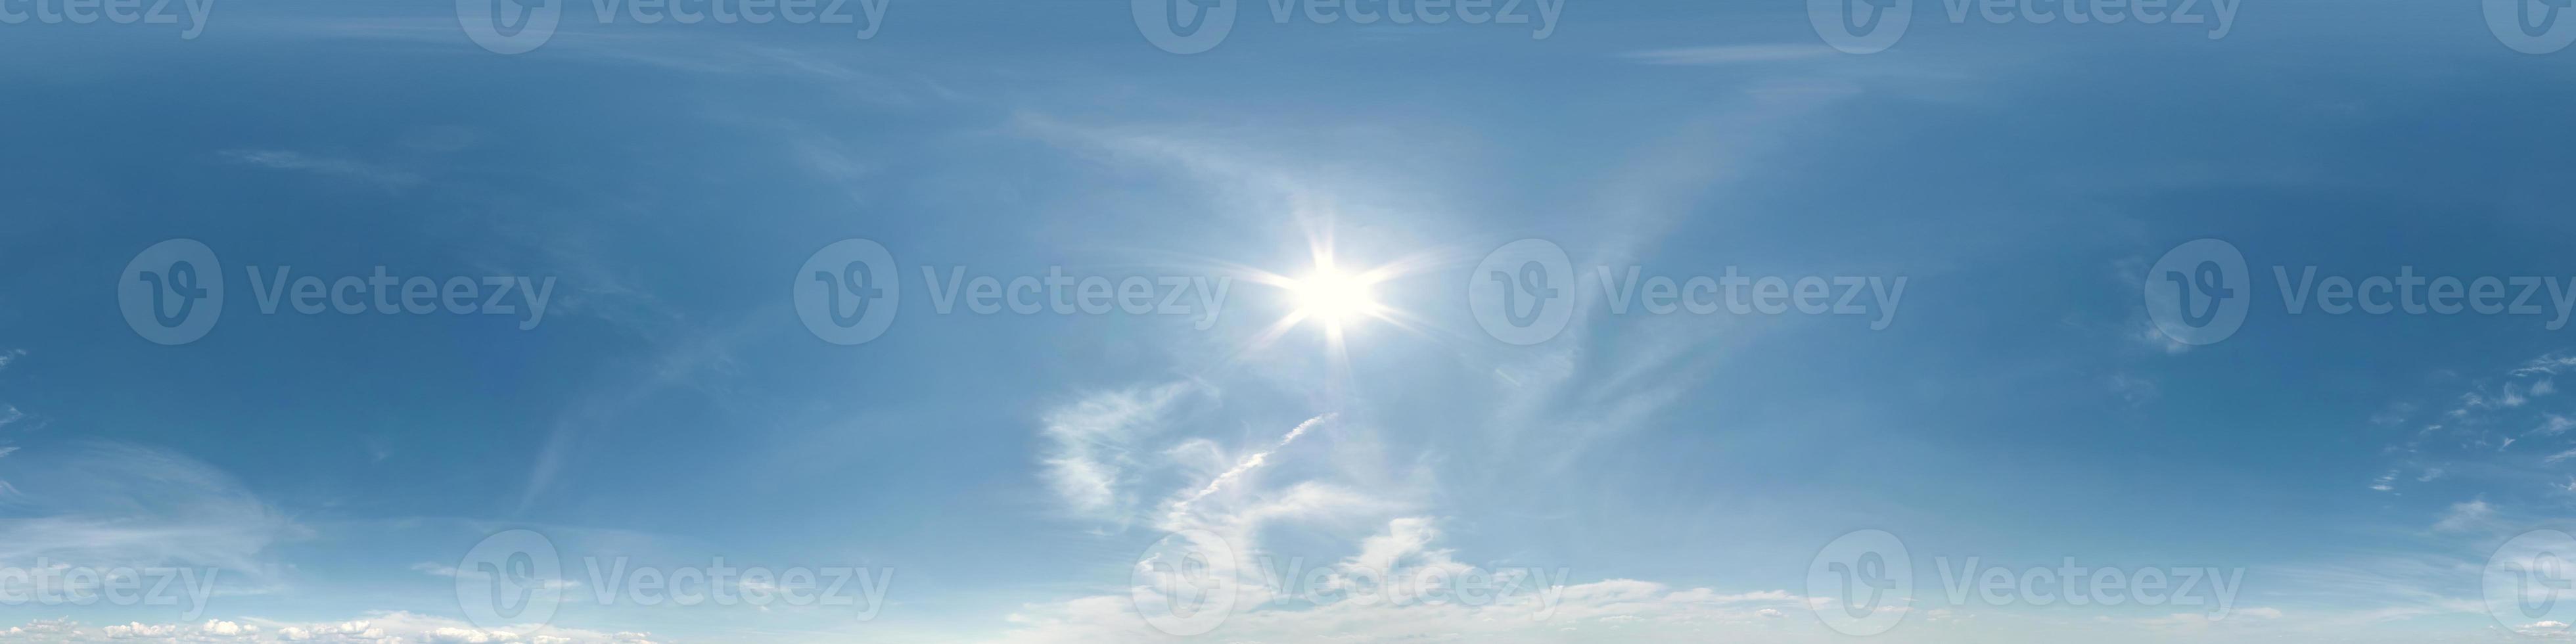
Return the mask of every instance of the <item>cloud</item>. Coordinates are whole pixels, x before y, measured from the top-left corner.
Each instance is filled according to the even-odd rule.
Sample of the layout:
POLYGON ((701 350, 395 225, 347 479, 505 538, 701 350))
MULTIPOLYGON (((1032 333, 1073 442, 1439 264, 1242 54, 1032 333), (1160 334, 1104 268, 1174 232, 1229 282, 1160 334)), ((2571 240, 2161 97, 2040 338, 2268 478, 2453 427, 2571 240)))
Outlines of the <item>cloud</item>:
POLYGON ((138 622, 100 627, 94 632, 82 628, 79 623, 63 619, 39 620, 0 632, 0 641, 52 644, 82 644, 136 641, 212 643, 221 642, 304 642, 328 644, 653 644, 648 633, 596 631, 535 624, 490 630, 480 629, 461 621, 397 611, 379 611, 354 620, 331 622, 286 622, 260 619, 210 620, 192 624, 150 624, 138 622))
POLYGON ((2432 528, 2438 531, 2459 531, 2471 529, 2488 523, 2494 519, 2496 513, 2493 507, 2481 499, 2452 505, 2432 528))
MULTIPOLYGON (((1678 589, 1657 583, 1622 578, 1566 585, 1567 569, 1480 567, 1456 562, 1451 550, 1434 547, 1440 537, 1434 519, 1402 516, 1384 523, 1384 530, 1359 541, 1352 553, 1314 571, 1266 570, 1254 560, 1226 570, 1241 575, 1216 586, 1218 592, 1234 592, 1234 608, 1208 641, 1439 641, 1524 642, 1657 641, 1705 640, 1711 629, 1766 624, 1815 602, 1782 590, 1726 593, 1707 588, 1678 589), (1493 595, 1448 592, 1475 588, 1466 579, 1493 580, 1493 595), (1447 587, 1422 580, 1457 580, 1447 587)), ((1002 644, 1106 644, 1169 639, 1140 619, 1138 599, 1123 595, 1104 595, 1028 607, 1008 619, 1020 627, 991 641, 1002 644)), ((1145 587, 1143 610, 1169 605, 1156 588, 1145 587)))
POLYGON ((1095 393, 1043 415, 1041 435, 1049 442, 1048 452, 1042 457, 1042 474, 1048 485, 1077 514, 1106 518, 1124 515, 1131 502, 1122 490, 1131 465, 1132 442, 1139 437, 1159 430, 1169 408, 1194 386, 1189 383, 1171 383, 1162 386, 1095 393))
POLYGON ((175 634, 180 626, 174 625, 147 625, 139 623, 132 623, 124 625, 113 625, 102 628, 103 633, 111 639, 146 638, 165 637, 175 634))
POLYGON ((1178 515, 1186 512, 1188 505, 1205 498, 1221 489, 1229 482, 1264 464, 1273 451, 1284 448, 1317 424, 1331 420, 1336 414, 1326 413, 1302 422, 1293 428, 1268 451, 1259 452, 1243 458, 1237 465, 1211 479, 1204 487, 1173 504, 1171 514, 1178 515))
POLYGON ((0 471, 19 493, 8 498, 11 512, 0 520, 0 564, 23 565, 39 558, 58 564, 88 567, 202 566, 223 569, 223 580, 238 583, 262 580, 273 568, 266 558, 272 545, 308 533, 231 477, 199 461, 163 449, 113 442, 84 442, 15 455, 0 462, 0 471))
POLYGON ((1828 58, 1840 54, 1836 50, 1822 45, 1808 44, 1760 44, 1692 47, 1646 50, 1623 53, 1623 57, 1640 63, 1656 65, 1726 65, 1828 58))
POLYGON ((2541 424, 2530 432, 2530 435, 2554 435, 2562 433, 2572 428, 2576 428, 2576 420, 2559 414, 2544 414, 2541 424))
POLYGON ((412 173, 362 162, 344 159, 317 157, 293 151, 250 149, 234 149, 221 152, 222 156, 236 163, 279 170, 299 171, 375 184, 390 188, 400 188, 420 183, 422 178, 412 173))
POLYGON ((2523 366, 2512 371, 2513 375, 2520 376, 2543 375, 2554 375, 2570 368, 2576 368, 2576 355, 2552 353, 2530 360, 2523 366))

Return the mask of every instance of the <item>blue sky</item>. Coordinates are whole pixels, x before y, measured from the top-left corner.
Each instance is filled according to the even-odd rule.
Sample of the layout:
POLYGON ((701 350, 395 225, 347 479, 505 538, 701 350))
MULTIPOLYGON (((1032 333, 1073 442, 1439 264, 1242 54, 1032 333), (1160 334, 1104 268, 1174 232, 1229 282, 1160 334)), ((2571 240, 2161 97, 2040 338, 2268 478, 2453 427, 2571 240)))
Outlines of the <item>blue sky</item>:
POLYGON ((893 2, 876 24, 602 24, 584 3, 523 54, 479 47, 449 3, 221 3, 188 38, 182 24, 0 24, 0 178, 0 592, 50 571, 185 570, 211 579, 179 605, 0 600, 0 641, 688 642, 1605 641, 2509 641, 2562 634, 2571 611, 2495 615, 2486 574, 2516 536, 2571 527, 2575 352, 2554 314, 2293 314, 2274 275, 2548 276, 2566 289, 2573 52, 2517 52, 2472 4, 2272 2, 2240 8, 2227 25, 1950 22, 1944 2, 1918 2, 1902 39, 1874 54, 1838 51, 1798 3, 1561 2, 1549 24, 1281 24, 1257 1, 1205 52, 1160 50, 1124 3, 893 2), (1617 312, 1599 271, 1902 280, 1901 297, 1857 293, 1865 315, 1617 312), (923 271, 940 276, 1145 278, 1227 288, 1211 314, 938 311, 923 271), (1974 556, 1980 567, 2235 571, 2224 605, 2039 605, 1953 594, 1943 576, 1974 556), (289 276, 496 277, 551 285, 510 312, 262 311, 260 279, 289 276), (2246 264, 2243 327, 2212 345, 2176 343, 2141 296, 2168 252, 2195 239, 2222 239, 2246 264), (643 605, 588 564, 618 560, 662 572, 724 566, 857 572, 834 603, 643 605), (226 296, 203 336, 165 345, 128 323, 129 264, 170 239, 196 240, 212 253, 226 296), (901 297, 880 335, 840 345, 799 320, 809 263, 846 238, 885 248, 901 297), (1531 238, 1566 254, 1563 328, 1532 344, 1505 342, 1470 297, 1490 252, 1531 238), (1256 569, 1290 559, 1343 574, 1474 574, 1523 601, 1279 599, 1256 569), (1852 597, 1810 584, 1848 534, 1874 530, 1901 539, 1912 591, 1879 630, 1834 621, 1852 597), (533 534, 560 565, 531 612, 498 616, 464 596, 488 547, 533 534), (1148 571, 1170 546, 1225 548, 1197 578, 1240 599, 1209 631, 1175 634, 1148 571), (1323 257, 1366 278, 1377 315, 1317 316, 1299 286, 1323 257))

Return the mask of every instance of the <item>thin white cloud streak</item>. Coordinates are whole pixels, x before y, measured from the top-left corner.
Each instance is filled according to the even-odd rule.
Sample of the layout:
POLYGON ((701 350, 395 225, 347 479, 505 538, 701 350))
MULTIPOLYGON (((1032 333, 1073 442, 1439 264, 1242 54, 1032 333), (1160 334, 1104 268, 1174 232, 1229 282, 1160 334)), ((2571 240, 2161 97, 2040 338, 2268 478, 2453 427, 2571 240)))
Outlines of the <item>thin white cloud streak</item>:
POLYGON ((1840 55, 1838 51, 1822 45, 1794 44, 1760 44, 1671 48, 1626 52, 1622 57, 1641 63, 1655 65, 1726 65, 1804 60, 1834 57, 1840 55))
POLYGON ((237 163, 272 169, 307 172, 325 176, 354 180, 390 188, 406 187, 420 183, 422 179, 419 175, 368 163, 345 159, 312 156, 304 153, 284 150, 234 149, 221 152, 225 158, 237 163))
POLYGON ((1321 423, 1329 421, 1336 417, 1335 413, 1329 412, 1309 419, 1297 425, 1270 449, 1247 456, 1232 468, 1214 477, 1201 489, 1174 504, 1171 513, 1175 518, 1182 515, 1190 505, 1213 494, 1235 479, 1264 464, 1271 454, 1286 447, 1309 430, 1321 423))

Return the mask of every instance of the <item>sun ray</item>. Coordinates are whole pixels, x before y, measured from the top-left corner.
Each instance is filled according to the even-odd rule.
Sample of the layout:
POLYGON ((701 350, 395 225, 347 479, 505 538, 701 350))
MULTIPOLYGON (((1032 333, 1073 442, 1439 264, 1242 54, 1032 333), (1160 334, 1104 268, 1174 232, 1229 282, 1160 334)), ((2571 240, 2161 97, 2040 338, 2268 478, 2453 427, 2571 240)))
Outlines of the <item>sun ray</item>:
POLYGON ((1451 332, 1380 300, 1377 286, 1413 274, 1433 270, 1458 260, 1456 251, 1441 249, 1411 253, 1380 265, 1352 266, 1336 253, 1329 225, 1309 226, 1307 253, 1310 264, 1304 271, 1277 272, 1208 258, 1198 259, 1238 280, 1277 288, 1288 312, 1216 360, 1208 369, 1222 369, 1278 343, 1291 329, 1309 324, 1316 327, 1328 374, 1327 388, 1339 392, 1339 381, 1350 376, 1352 344, 1364 336, 1359 331, 1365 325, 1382 323, 1412 335, 1432 336, 1451 332))

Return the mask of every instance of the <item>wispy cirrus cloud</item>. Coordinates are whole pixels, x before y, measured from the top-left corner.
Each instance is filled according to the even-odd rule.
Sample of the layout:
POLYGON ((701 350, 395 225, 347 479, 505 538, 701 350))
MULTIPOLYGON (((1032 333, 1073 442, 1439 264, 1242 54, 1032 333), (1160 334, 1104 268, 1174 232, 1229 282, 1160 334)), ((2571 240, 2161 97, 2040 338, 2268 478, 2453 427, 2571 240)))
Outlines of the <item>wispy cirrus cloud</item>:
POLYGON ((1100 518, 1122 518, 1133 505, 1133 496, 1122 489, 1134 464, 1133 441, 1161 429, 1167 414, 1180 399, 1198 387, 1194 383, 1178 382, 1158 386, 1097 392, 1045 414, 1041 435, 1048 440, 1048 452, 1042 456, 1042 477, 1073 513, 1100 518))
POLYGON ((347 159, 316 156, 294 151, 263 149, 233 149, 220 152, 223 157, 235 163, 278 170, 297 171, 373 184, 389 188, 403 188, 420 183, 424 179, 416 174, 375 164, 347 159))
POLYGON ((1640 63, 1658 65, 1728 65, 1818 59, 1841 55, 1837 50, 1818 44, 1753 44, 1687 47, 1644 50, 1623 53, 1622 57, 1640 63))
POLYGON ((15 454, 0 462, 0 472, 17 492, 4 498, 9 518, 0 518, 0 565, 27 565, 39 559, 58 564, 94 567, 206 566, 225 570, 224 581, 262 586, 277 569, 269 557, 272 546, 309 533, 231 477, 202 462, 165 449, 121 443, 95 441, 43 447, 39 453, 15 454))

